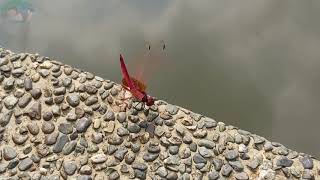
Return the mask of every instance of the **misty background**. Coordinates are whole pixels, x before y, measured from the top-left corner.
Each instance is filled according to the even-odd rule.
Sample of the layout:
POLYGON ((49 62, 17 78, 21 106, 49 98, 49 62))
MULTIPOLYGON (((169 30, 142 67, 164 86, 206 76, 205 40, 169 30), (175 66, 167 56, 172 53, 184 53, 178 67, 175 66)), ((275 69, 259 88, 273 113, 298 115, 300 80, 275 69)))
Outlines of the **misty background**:
POLYGON ((148 91, 151 95, 194 111, 260 135, 272 141, 279 142, 292 149, 320 157, 319 129, 320 125, 320 49, 320 1, 312 0, 307 1, 295 0, 265 0, 261 1, 247 0, 237 1, 227 0, 221 1, 203 0, 199 1, 187 0, 138 0, 134 1, 102 0, 89 1, 81 0, 57 1, 41 0, 30 0, 35 10, 32 20, 27 23, 17 23, 1 22, 0 27, 0 44, 16 52, 24 51, 41 54, 116 82, 120 82, 121 76, 118 61, 120 51, 128 62, 130 73, 139 65, 146 69, 144 76, 147 80, 148 91), (142 56, 146 51, 146 42, 150 43, 152 52, 150 56, 142 56), (161 40, 167 44, 166 52, 161 52, 161 40))

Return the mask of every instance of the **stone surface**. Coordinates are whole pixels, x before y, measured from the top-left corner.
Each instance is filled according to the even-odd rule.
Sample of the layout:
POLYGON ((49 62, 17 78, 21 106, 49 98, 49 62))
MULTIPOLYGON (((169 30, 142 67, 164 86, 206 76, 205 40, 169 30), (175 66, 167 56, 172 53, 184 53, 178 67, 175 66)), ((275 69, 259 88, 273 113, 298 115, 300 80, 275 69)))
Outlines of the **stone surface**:
POLYGON ((122 86, 109 80, 105 80, 90 73, 35 54, 15 54, 10 51, 0 48, 0 79, 0 177, 9 177, 13 179, 75 179, 80 180, 107 179, 167 179, 171 180, 184 179, 242 179, 320 179, 319 172, 320 163, 312 156, 294 151, 287 148, 279 143, 271 142, 262 137, 190 111, 157 99, 154 106, 148 107, 132 98, 123 100, 124 93, 122 86))

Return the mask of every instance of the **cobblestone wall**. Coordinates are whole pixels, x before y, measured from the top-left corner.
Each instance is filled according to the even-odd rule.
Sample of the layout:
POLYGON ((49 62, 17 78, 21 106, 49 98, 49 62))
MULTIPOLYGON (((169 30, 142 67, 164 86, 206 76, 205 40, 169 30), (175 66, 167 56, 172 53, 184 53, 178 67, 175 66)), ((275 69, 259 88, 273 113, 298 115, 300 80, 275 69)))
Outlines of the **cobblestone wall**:
POLYGON ((232 179, 319 179, 319 162, 309 155, 291 150, 280 144, 271 142, 262 137, 223 123, 160 100, 149 108, 132 99, 122 101, 124 93, 118 84, 72 67, 39 55, 31 54, 17 54, 0 48, 0 179, 76 179, 80 180, 103 179, 232 179))

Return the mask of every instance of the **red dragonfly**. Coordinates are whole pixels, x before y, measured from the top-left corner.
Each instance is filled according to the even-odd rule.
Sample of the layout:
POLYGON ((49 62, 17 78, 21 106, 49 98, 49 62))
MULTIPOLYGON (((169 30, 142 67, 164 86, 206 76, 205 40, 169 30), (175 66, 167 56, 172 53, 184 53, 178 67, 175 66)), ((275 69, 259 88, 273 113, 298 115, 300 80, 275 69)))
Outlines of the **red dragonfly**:
POLYGON ((122 80, 122 86, 127 90, 131 92, 133 96, 139 100, 141 102, 146 103, 147 106, 152 106, 154 103, 154 98, 146 94, 148 93, 145 92, 146 88, 146 85, 140 81, 130 76, 127 69, 123 58, 121 54, 120 55, 120 62, 123 79, 122 80))

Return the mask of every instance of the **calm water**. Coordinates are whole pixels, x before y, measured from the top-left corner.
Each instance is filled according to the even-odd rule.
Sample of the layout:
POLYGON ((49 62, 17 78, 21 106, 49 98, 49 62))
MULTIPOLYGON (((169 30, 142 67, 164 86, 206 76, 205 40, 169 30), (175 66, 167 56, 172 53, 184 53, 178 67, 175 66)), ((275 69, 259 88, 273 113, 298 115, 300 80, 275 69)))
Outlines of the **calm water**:
POLYGON ((119 1, 113 0, 81 1, 77 0, 63 1, 47 1, 33 0, 35 13, 29 24, 21 24, 1 23, 0 28, 0 43, 15 51, 37 52, 98 75, 119 82, 121 78, 118 61, 119 52, 123 53, 130 66, 131 70, 143 64, 145 69, 149 69, 143 77, 148 80, 148 87, 151 94, 167 101, 190 109, 268 138, 273 141, 281 142, 291 148, 318 156, 320 145, 318 138, 320 101, 320 88, 319 83, 320 73, 320 22, 318 18, 320 14, 320 1, 304 1, 296 0, 284 1, 272 0, 256 1, 252 0, 228 1, 156 0, 119 1), (165 41, 167 50, 142 61, 138 58, 143 56, 146 41, 150 42, 154 55, 161 47, 161 40, 165 41))

